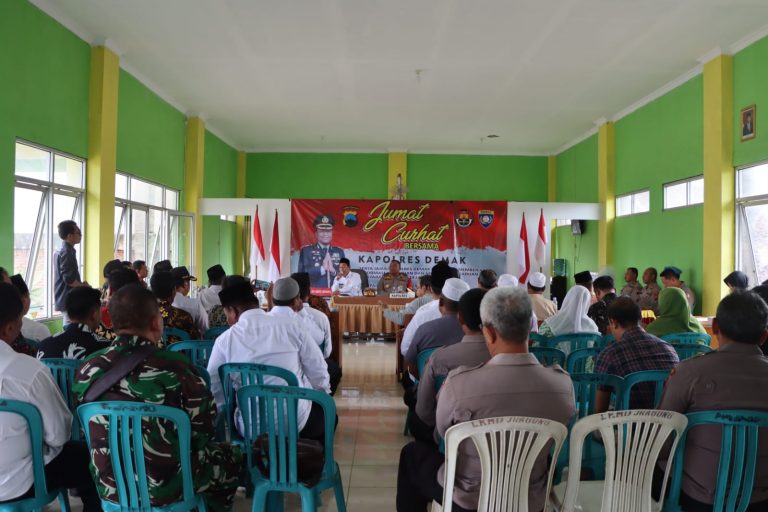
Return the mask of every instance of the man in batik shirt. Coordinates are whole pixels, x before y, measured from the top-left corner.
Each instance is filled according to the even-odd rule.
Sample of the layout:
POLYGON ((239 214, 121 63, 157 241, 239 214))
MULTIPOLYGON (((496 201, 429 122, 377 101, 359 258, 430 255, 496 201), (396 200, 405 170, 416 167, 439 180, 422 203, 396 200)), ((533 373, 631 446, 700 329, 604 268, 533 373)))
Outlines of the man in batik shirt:
MULTIPOLYGON (((191 339, 201 339, 200 333, 191 315, 187 312, 173 306, 172 305, 176 292, 175 284, 176 280, 170 272, 157 272, 151 277, 150 282, 151 289, 157 298, 161 315, 165 327, 181 329, 189 334, 191 339)), ((171 335, 168 339, 168 343, 180 341, 177 337, 171 335)))
MULTIPOLYGON (((135 369, 96 400, 122 400, 171 406, 187 412, 191 426, 191 463, 195 490, 203 494, 207 504, 215 512, 230 510, 241 474, 243 458, 239 448, 225 443, 214 443, 216 408, 210 391, 196 369, 183 354, 159 349, 149 355, 135 369)), ((94 353, 86 359, 76 376, 73 392, 77 401, 81 403, 90 386, 107 372, 117 360, 139 347, 158 343, 164 326, 157 302, 152 293, 139 286, 125 286, 113 296, 110 302, 110 314, 117 337, 110 347, 94 353)), ((182 499, 182 483, 175 431, 163 420, 153 420, 146 424, 144 436, 146 469, 149 485, 149 494, 152 505, 159 507, 182 499)), ((117 501, 117 493, 108 448, 108 427, 97 419, 89 424, 91 440, 91 470, 101 497, 111 501, 117 501)))

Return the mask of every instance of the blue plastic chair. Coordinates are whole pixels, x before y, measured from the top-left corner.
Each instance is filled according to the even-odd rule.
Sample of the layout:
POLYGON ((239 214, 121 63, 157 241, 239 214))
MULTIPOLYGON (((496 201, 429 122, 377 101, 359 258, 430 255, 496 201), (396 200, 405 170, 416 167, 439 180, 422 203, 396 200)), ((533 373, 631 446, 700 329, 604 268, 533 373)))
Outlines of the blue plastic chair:
MULTIPOLYGON (((661 399, 662 394, 665 381, 669 377, 671 370, 650 370, 646 371, 635 372, 624 376, 624 383, 618 403, 617 409, 622 410, 629 410, 632 388, 638 384, 651 383, 655 385, 654 394, 654 403, 652 408, 657 407, 661 399)), ((643 407, 647 409, 652 407, 643 407)))
POLYGON ((546 347, 548 342, 551 338, 542 335, 537 333, 529 333, 529 347, 546 347))
POLYGON ((189 417, 184 411, 172 407, 139 402, 108 401, 90 403, 79 406, 77 410, 80 421, 85 427, 86 440, 90 449, 91 443, 89 421, 96 417, 103 417, 106 421, 109 460, 115 481, 118 498, 118 503, 102 499, 102 507, 105 512, 151 511, 156 512, 180 512, 196 508, 203 512, 207 509, 202 495, 196 494, 193 482, 191 460, 191 429, 189 417), (142 423, 142 419, 167 420, 174 424, 178 438, 179 458, 182 482, 182 495, 180 501, 161 507, 152 506, 149 499, 145 460, 142 423))
POLYGON ((597 357, 602 350, 602 347, 590 347, 572 351, 567 357, 565 367, 566 371, 571 374, 578 373, 594 373, 595 365, 597 357))
MULTIPOLYGON (((422 375, 423 371, 426 366, 427 362, 432 354, 440 347, 426 349, 422 351, 417 354, 417 358, 418 378, 422 375)), ((418 383, 418 379, 416 379, 415 383, 418 383)))
POLYGON ((711 344, 711 335, 704 333, 682 332, 684 333, 674 333, 661 336, 662 339, 672 344, 691 344, 695 343, 710 346, 711 344))
POLYGON ((602 335, 599 333, 569 333, 549 338, 544 346, 561 349, 567 355, 571 352, 583 348, 587 348, 595 346, 601 346, 602 342, 602 335))
POLYGON ((205 366, 198 365, 194 365, 196 369, 200 375, 204 380, 208 389, 210 390, 211 388, 211 378, 205 366))
POLYGON ((604 335, 601 340, 599 345, 601 348, 605 348, 607 346, 612 342, 615 341, 615 337, 611 334, 607 334, 609 335, 604 335))
POLYGON ((245 451, 254 487, 252 512, 261 512, 267 509, 267 497, 270 492, 289 492, 300 494, 303 512, 308 512, 317 510, 317 499, 321 491, 330 488, 334 488, 337 510, 346 512, 340 469, 333 456, 333 443, 336 414, 336 407, 333 398, 320 391, 296 387, 252 385, 239 388, 237 395, 243 417, 246 445, 250 447, 261 434, 267 434, 269 448, 268 475, 263 475, 254 465, 252 450, 245 451), (320 405, 323 410, 325 425, 324 449, 325 454, 321 480, 311 488, 298 481, 297 441, 299 434, 297 408, 299 400, 309 400, 320 405))
POLYGON ((24 512, 40 510, 58 497, 61 508, 66 512, 70 512, 67 489, 56 489, 48 490, 45 475, 45 465, 43 451, 43 433, 42 418, 38 409, 33 404, 21 401, 5 399, 0 399, 0 412, 19 415, 26 421, 29 434, 29 442, 32 453, 33 481, 33 497, 0 502, 0 512, 24 512))
POLYGON ((694 357, 701 354, 712 352, 712 350, 709 346, 696 343, 676 343, 672 345, 677 353, 680 360, 681 361, 694 357))
POLYGON ((206 367, 214 344, 214 342, 209 340, 188 340, 172 343, 166 347, 170 351, 184 353, 190 360, 195 365, 206 367))
POLYGON ((81 430, 79 421, 76 414, 77 403, 72 393, 72 386, 74 383, 76 373, 82 364, 82 360, 63 358, 45 358, 40 360, 51 372, 53 378, 62 394, 64 399, 73 415, 71 435, 71 439, 76 441, 81 439, 81 430))
MULTIPOLYGON (((578 373, 570 375, 574 388, 576 407, 576 414, 569 426, 569 432, 576 421, 587 416, 594 414, 597 390, 602 386, 611 386, 613 398, 619 396, 623 387, 623 378, 614 375, 595 373, 578 373)), ((593 479, 599 480, 604 478, 605 466, 605 451, 603 445, 590 437, 585 443, 582 454, 582 468, 592 469, 593 479)), ((560 453, 556 466, 554 481, 559 482, 562 476, 563 469, 568 466, 569 448, 569 439, 566 439, 566 443, 560 453)))
POLYGON ((688 425, 682 437, 674 459, 669 493, 664 505, 664 511, 680 511, 679 502, 684 465, 686 438, 691 429, 704 425, 722 425, 722 435, 720 449, 720 459, 716 475, 715 498, 712 510, 745 511, 749 503, 753 490, 758 454, 758 443, 761 428, 763 436, 768 435, 764 429, 768 428, 768 412, 744 410, 722 410, 687 413, 688 425))
POLYGON ((242 445, 242 439, 235 423, 234 416, 237 405, 237 388, 252 385, 264 385, 264 378, 268 376, 281 378, 287 386, 299 387, 298 379, 296 375, 286 369, 274 366, 254 363, 225 363, 218 368, 218 372, 225 402, 225 421, 231 442, 242 445))
POLYGON ((220 335, 230 328, 221 326, 219 327, 214 327, 207 329, 203 335, 204 340, 214 340, 220 335))
POLYGON ((173 337, 177 338, 181 341, 186 341, 191 339, 190 334, 185 331, 181 329, 170 327, 166 327, 163 329, 162 340, 166 346, 169 345, 169 337, 173 337))
POLYGON ((552 366, 556 364, 560 365, 561 367, 565 367, 566 359, 565 353, 558 349, 545 347, 536 346, 529 348, 530 353, 534 355, 541 364, 545 366, 552 366))

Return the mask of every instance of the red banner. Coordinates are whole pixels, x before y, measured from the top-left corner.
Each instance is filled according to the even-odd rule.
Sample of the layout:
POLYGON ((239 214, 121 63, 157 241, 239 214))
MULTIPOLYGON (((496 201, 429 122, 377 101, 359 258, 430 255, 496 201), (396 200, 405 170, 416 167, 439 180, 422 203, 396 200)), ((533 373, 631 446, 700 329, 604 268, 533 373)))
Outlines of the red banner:
POLYGON ((392 259, 401 261, 401 271, 407 274, 415 281, 419 276, 430 273, 431 267, 440 260, 447 259, 451 265, 458 268, 463 279, 474 286, 479 272, 487 267, 501 274, 506 270, 507 203, 502 201, 485 202, 472 201, 358 200, 292 200, 291 243, 291 266, 293 271, 309 272, 313 288, 328 289, 334 279, 340 258, 349 258, 352 269, 361 269, 367 272, 370 286, 374 287, 392 259))

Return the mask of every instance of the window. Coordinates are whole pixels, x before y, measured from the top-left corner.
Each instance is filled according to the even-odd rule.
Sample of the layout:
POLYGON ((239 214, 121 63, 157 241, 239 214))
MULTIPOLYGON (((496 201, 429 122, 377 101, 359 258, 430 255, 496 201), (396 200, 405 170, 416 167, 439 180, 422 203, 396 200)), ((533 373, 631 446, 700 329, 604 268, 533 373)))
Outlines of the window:
POLYGON ((689 179, 666 184, 663 186, 664 194, 664 210, 689 206, 697 204, 702 204, 704 201, 704 182, 703 175, 689 179))
POLYGON ((737 229, 736 244, 737 268, 748 274, 751 283, 758 284, 768 278, 768 221, 768 164, 764 163, 758 165, 737 170, 736 177, 736 221, 737 229))
POLYGON ((556 227, 572 226, 571 225, 571 220, 569 219, 557 219, 556 222, 556 227))
POLYGON ((647 190, 636 192, 616 197, 616 216, 625 216, 649 212, 650 208, 650 192, 647 190))
MULTIPOLYGON (((82 218, 84 195, 85 161, 29 142, 17 141, 15 151, 14 224, 14 270, 23 276, 30 290, 31 304, 28 315, 33 318, 48 318, 55 315, 53 291, 54 269, 53 261, 54 253, 62 245, 56 229, 60 221, 73 219, 82 228, 82 218)), ((81 246, 75 247, 82 275, 81 246)))
POLYGON ((180 192, 119 172, 116 176, 115 194, 116 198, 115 211, 115 245, 114 250, 115 258, 128 261, 144 260, 150 268, 158 261, 169 258, 174 266, 183 265, 192 268, 192 246, 186 243, 191 239, 193 233, 184 231, 193 228, 194 218, 177 213, 180 192), (182 223, 177 222, 179 215, 188 220, 182 223))

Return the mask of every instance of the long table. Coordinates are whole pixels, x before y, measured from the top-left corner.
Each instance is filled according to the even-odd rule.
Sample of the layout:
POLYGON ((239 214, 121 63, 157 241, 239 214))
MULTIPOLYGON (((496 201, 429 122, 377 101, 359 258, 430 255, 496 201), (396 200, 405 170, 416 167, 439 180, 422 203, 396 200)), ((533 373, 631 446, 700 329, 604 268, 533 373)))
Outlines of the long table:
POLYGON ((331 304, 339 313, 339 329, 341 333, 348 332, 395 333, 399 326, 384 318, 382 309, 378 302, 384 302, 391 309, 398 310, 414 299, 410 298, 398 299, 377 296, 369 297, 364 296, 352 297, 334 296, 331 304))

